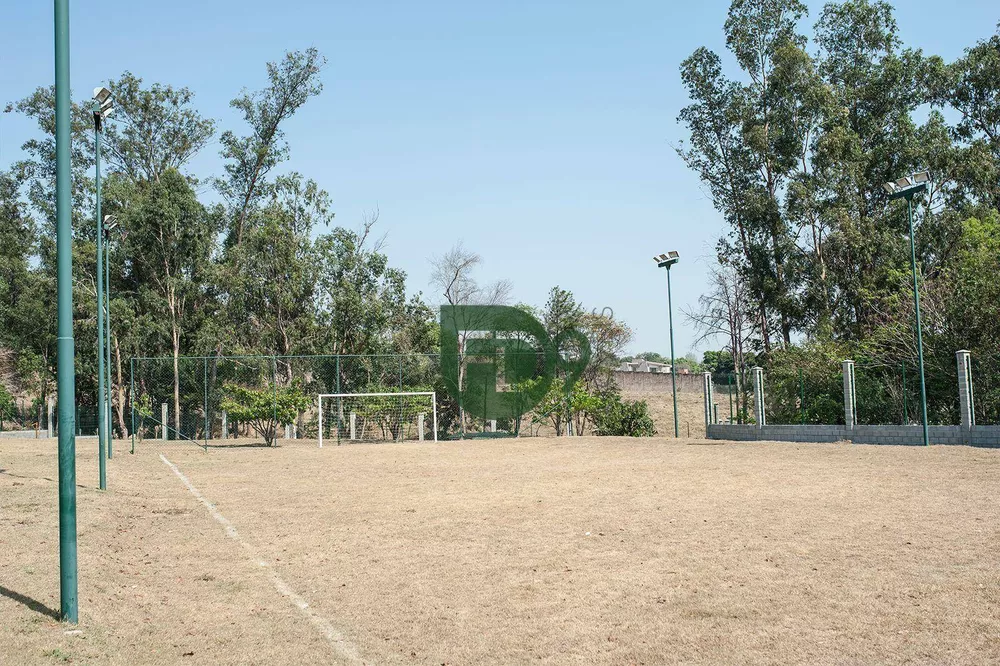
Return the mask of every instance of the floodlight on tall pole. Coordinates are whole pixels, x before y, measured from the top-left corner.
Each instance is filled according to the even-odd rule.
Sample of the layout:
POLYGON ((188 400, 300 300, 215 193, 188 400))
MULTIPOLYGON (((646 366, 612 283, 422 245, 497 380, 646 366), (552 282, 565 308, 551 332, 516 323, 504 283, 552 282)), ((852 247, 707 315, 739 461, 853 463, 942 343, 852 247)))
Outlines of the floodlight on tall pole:
POLYGON ((56 184, 57 280, 57 356, 59 543, 60 575, 60 617, 64 622, 77 623, 78 617, 75 422, 75 353, 73 333, 73 314, 71 156, 69 14, 69 0, 54 0, 56 184))
POLYGON ((929 172, 924 171, 895 181, 884 183, 883 188, 889 196, 890 200, 905 199, 907 203, 911 258, 911 265, 915 311, 915 321, 918 355, 921 395, 921 403, 923 438, 924 445, 929 447, 929 434, 927 408, 927 400, 924 363, 918 275, 916 266, 915 235, 913 219, 913 198, 917 194, 928 190, 931 177, 929 172))
POLYGON ((98 397, 97 401, 98 427, 99 489, 106 490, 106 462, 109 445, 110 403, 108 391, 109 387, 106 383, 107 373, 105 345, 105 289, 104 285, 105 273, 103 250, 104 242, 101 190, 101 173, 100 169, 102 126, 104 120, 114 107, 110 91, 104 87, 94 88, 92 110, 94 122, 95 176, 96 204, 96 270, 98 357, 98 397))
POLYGON ((676 378, 676 369, 674 345, 674 335, 672 317, 672 297, 670 273, 670 268, 679 261, 679 253, 675 251, 671 251, 653 258, 659 268, 665 268, 667 273, 668 311, 670 342, 671 364, 672 391, 675 438, 679 438, 679 429, 677 395, 676 378))

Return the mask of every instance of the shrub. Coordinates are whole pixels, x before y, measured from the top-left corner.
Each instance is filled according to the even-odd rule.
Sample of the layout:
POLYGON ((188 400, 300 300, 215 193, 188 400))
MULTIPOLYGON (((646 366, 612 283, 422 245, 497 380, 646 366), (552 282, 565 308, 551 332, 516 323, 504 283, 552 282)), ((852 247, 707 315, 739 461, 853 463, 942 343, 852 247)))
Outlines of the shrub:
POLYGON ((229 384, 224 387, 224 398, 219 406, 227 412, 229 418, 238 422, 249 423, 259 435, 263 437, 267 446, 273 446, 276 439, 278 427, 288 425, 294 422, 300 412, 308 408, 310 402, 297 382, 290 386, 281 388, 267 387, 258 389, 229 384))
POLYGON ((657 435, 654 423, 648 412, 648 404, 644 401, 622 400, 621 396, 616 393, 607 393, 602 396, 602 407, 593 413, 594 430, 597 435, 608 436, 648 437, 657 435))

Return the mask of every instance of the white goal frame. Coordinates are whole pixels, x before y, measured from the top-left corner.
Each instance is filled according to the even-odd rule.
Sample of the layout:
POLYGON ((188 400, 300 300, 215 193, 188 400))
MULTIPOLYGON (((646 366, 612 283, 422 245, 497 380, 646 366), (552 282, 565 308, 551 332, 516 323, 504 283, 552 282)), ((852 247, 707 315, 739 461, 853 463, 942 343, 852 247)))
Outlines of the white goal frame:
POLYGON ((363 398, 366 397, 394 397, 417 396, 430 396, 432 409, 432 423, 433 441, 437 442, 437 413, 436 392, 432 391, 425 392, 392 392, 370 393, 327 393, 318 395, 318 445, 321 449, 324 443, 323 434, 323 399, 363 398))

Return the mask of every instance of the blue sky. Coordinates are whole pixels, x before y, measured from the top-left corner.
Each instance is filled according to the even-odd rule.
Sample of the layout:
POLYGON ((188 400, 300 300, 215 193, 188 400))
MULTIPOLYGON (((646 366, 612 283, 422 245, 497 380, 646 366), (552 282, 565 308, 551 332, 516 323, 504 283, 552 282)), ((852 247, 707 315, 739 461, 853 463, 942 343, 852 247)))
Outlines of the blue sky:
MULTIPOLYGON (((75 99, 127 68, 144 79, 192 88, 200 112, 239 132, 245 128, 227 104, 243 87, 257 89, 265 83, 264 62, 280 58, 285 50, 316 46, 328 59, 323 92, 286 125, 292 160, 284 165, 316 180, 332 194, 339 225, 356 226, 365 212, 378 208, 392 263, 408 271, 410 288, 438 304, 428 285, 429 260, 459 239, 484 257, 481 280, 510 279, 516 300, 541 306, 553 284, 572 290, 588 307, 610 307, 636 331, 632 351, 668 351, 664 277, 650 261, 654 254, 676 248, 683 256, 674 271, 675 311, 698 304, 714 241, 725 229, 696 179, 677 158, 672 146, 685 135, 674 119, 687 101, 677 75, 679 62, 702 44, 722 53, 727 0, 681 3, 660 0, 491 2, 471 1, 270 2, 222 0, 155 3, 93 0, 71 3, 72 77, 75 99)), ((16 2, 5 8, 0 30, 0 106, 53 81, 51 2, 16 2)), ((953 60, 967 46, 994 33, 1000 13, 993 2, 970 0, 949 3, 911 0, 898 3, 896 14, 904 43, 953 60)), ((0 169, 15 159, 32 126, 9 114, 0 114, 0 169)), ((222 172, 214 142, 190 166, 201 177, 222 172)), ((676 317, 677 355, 693 349, 694 333, 680 316, 676 317)), ((812 23, 823 3, 809 2, 812 23)))

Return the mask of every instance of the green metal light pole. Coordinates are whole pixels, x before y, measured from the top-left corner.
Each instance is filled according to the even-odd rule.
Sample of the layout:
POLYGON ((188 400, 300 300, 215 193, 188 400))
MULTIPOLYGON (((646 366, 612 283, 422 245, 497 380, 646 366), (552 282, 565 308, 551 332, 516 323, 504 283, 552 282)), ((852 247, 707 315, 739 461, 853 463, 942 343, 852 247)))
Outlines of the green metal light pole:
POLYGON ((102 117, 98 98, 101 88, 95 94, 93 107, 95 148, 96 222, 96 277, 98 364, 98 398, 97 403, 98 433, 99 489, 106 490, 106 447, 108 439, 108 420, 106 384, 105 352, 104 269, 103 249, 104 245, 103 221, 101 209, 101 177, 100 166, 102 129, 101 124, 102 117))
POLYGON ((100 489, 106 489, 106 459, 111 457, 110 428, 111 424, 110 399, 110 338, 106 335, 109 330, 110 294, 105 292, 109 287, 110 274, 104 253, 105 243, 104 217, 102 213, 102 198, 100 165, 103 122, 113 109, 113 102, 110 90, 104 87, 94 88, 92 109, 95 135, 96 212, 96 275, 97 297, 98 365, 98 437, 100 480, 100 489))
POLYGON ((110 315, 111 294, 110 289, 110 229, 107 223, 115 218, 109 215, 104 217, 105 247, 105 287, 106 291, 105 302, 106 306, 105 327, 105 351, 106 357, 105 366, 107 378, 107 401, 106 405, 107 417, 107 455, 110 460, 113 456, 113 419, 112 396, 113 390, 111 356, 111 338, 110 315))
POLYGON ((54 0, 55 84, 56 156, 57 295, 57 343, 58 447, 59 538, 60 550, 60 616, 63 621, 74 623, 78 621, 75 425, 74 421, 75 391, 72 286, 72 232, 70 102, 69 33, 69 0, 54 0))
POLYGON ((679 428, 677 399, 676 376, 676 369, 674 345, 674 337, 672 317, 672 298, 670 274, 670 268, 679 261, 679 253, 674 250, 665 254, 653 258, 658 267, 666 268, 667 274, 668 300, 668 310, 670 341, 671 363, 672 391, 674 424, 675 438, 679 438, 679 428))
POLYGON ((931 175, 927 172, 922 172, 912 176, 902 178, 892 183, 886 183, 882 186, 888 194, 891 200, 903 198, 907 201, 911 256, 911 266, 913 281, 913 289, 915 308, 915 320, 917 337, 919 372, 920 377, 923 442, 925 446, 929 446, 929 440, 926 387, 922 341, 922 332, 918 278, 916 262, 912 199, 918 193, 927 191, 931 175))

